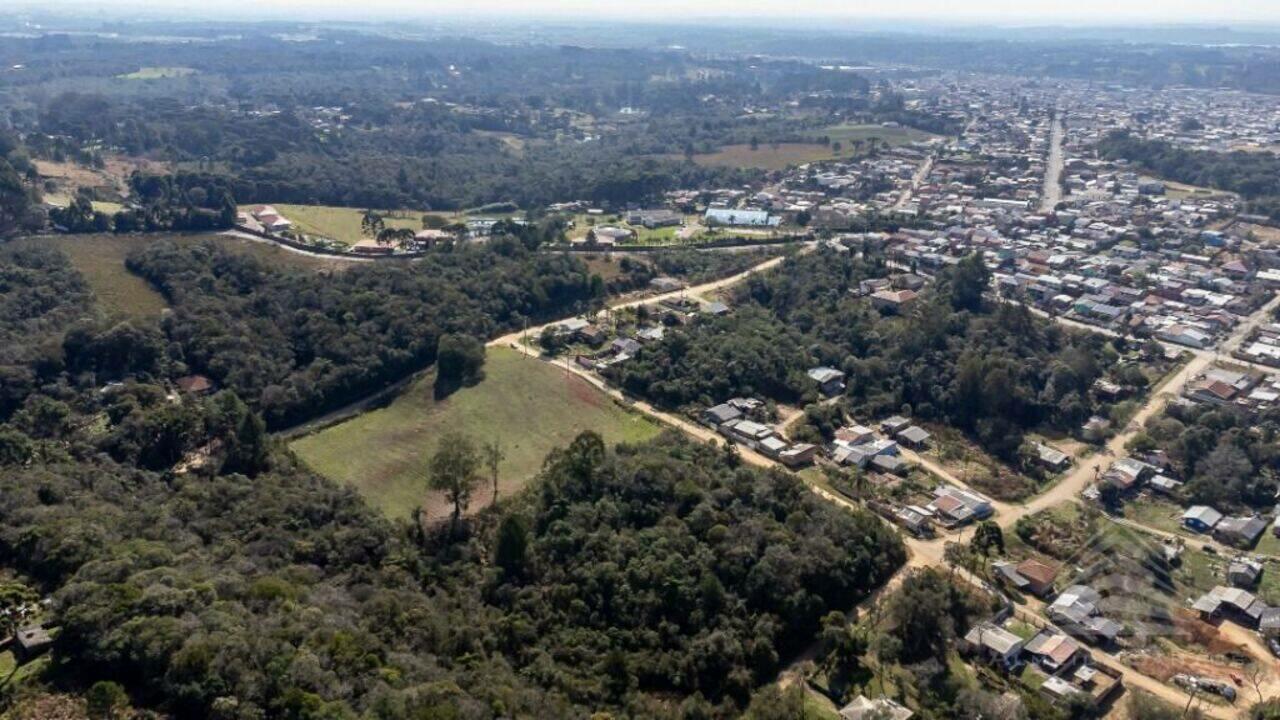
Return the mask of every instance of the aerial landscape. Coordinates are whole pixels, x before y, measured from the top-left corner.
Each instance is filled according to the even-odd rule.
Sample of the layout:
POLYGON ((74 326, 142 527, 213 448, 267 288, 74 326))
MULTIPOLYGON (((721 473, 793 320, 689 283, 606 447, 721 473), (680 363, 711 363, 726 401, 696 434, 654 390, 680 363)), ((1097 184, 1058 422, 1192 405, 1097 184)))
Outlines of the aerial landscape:
POLYGON ((433 1, 140 3, 56 0, 0 7, 0 720, 484 720, 501 718, 839 720, 1280 720, 1280 6, 1258 0, 1213 3, 868 1, 841 8, 814 0, 678 3, 480 0, 464 10, 433 1))

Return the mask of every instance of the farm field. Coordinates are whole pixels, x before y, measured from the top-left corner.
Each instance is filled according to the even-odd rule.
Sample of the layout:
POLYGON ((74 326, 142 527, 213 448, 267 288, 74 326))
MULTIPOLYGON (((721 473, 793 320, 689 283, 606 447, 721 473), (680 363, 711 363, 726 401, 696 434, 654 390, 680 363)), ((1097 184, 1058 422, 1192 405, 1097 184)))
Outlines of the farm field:
MULTIPOLYGON (((85 278, 102 308, 109 314, 130 317, 153 317, 167 307, 164 297, 141 278, 128 271, 124 261, 130 252, 156 240, 155 235, 60 235, 24 239, 23 243, 50 245, 65 253, 75 267, 85 278)), ((271 266, 307 270, 347 267, 344 263, 297 254, 275 245, 220 235, 177 236, 180 241, 190 242, 211 239, 233 250, 256 257, 271 266)))
MULTIPOLYGON (((391 517, 407 517, 424 502, 428 518, 444 518, 450 509, 443 496, 425 492, 425 468, 440 436, 448 430, 461 431, 479 442, 498 440, 505 455, 499 471, 500 493, 510 496, 536 475, 550 449, 566 445, 580 432, 589 429, 600 433, 608 444, 648 440, 658 434, 659 427, 637 414, 628 412, 582 379, 546 363, 505 348, 489 348, 485 365, 485 379, 474 387, 462 389, 443 401, 434 401, 431 375, 421 380, 386 407, 375 410, 290 443, 292 449, 307 466, 333 480, 353 485, 375 506, 391 517)), ((491 488, 482 485, 471 500, 472 511, 491 503, 491 488)))

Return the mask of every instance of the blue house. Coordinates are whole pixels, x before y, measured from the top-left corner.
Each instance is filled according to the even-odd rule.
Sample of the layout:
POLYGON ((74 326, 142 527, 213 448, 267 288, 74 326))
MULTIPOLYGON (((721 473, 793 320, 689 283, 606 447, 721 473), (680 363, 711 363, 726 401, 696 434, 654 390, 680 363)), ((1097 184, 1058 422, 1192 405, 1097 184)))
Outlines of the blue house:
POLYGON ((1211 532, 1216 525, 1222 520, 1223 516, 1220 512, 1208 506, 1198 505, 1190 508, 1182 515, 1182 522, 1184 526, 1196 532, 1203 533, 1211 532))

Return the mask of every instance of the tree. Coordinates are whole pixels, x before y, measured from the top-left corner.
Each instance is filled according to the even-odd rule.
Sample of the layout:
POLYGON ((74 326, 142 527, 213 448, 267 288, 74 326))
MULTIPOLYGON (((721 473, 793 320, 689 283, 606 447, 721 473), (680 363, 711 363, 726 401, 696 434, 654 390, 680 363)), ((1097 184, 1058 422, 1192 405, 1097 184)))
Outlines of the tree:
POLYGON ((998 524, 992 521, 983 521, 976 527, 970 546, 984 556, 989 556, 994 548, 1000 553, 1004 553, 1005 545, 1002 530, 998 524))
POLYGON ((485 464, 491 475, 493 491, 492 502, 496 505, 498 499, 499 487, 498 483, 499 479, 499 465, 505 456, 497 440, 496 439, 484 444, 482 451, 485 464))
POLYGON ((129 706, 128 696, 119 684, 109 681, 100 681, 93 684, 86 693, 87 708, 89 716, 95 720, 113 720, 121 716, 121 712, 129 706))
POLYGON ((481 464, 481 457, 470 437, 454 432, 450 432, 440 436, 438 448, 430 460, 428 472, 428 486, 432 490, 444 493, 447 499, 454 507, 451 520, 451 527, 455 534, 463 512, 468 506, 473 492, 480 479, 478 474, 481 464))
POLYGON ((528 529, 523 519, 517 515, 509 515, 504 517, 499 527, 495 559, 495 564, 502 570, 505 578, 522 578, 526 572, 528 549, 528 529))
POLYGON ((373 210, 367 210, 362 214, 361 225, 361 230, 363 235, 376 238, 386 225, 382 215, 373 210))
POLYGON ((436 357, 436 378, 434 386, 436 399, 442 399, 461 387, 474 385, 484 378, 482 370, 485 359, 485 349, 483 343, 469 335, 451 334, 443 334, 438 341, 436 357))

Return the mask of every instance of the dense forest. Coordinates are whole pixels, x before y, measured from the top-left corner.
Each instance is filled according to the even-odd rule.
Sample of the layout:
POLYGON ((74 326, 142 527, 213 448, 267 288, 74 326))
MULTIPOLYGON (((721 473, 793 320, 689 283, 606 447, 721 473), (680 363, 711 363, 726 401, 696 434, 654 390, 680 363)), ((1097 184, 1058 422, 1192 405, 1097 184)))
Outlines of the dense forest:
POLYGON ((256 259, 207 243, 156 242, 130 256, 128 266, 163 292, 174 309, 164 320, 163 328, 187 371, 208 375, 220 386, 234 389, 274 427, 295 423, 352 400, 433 362, 440 335, 453 332, 483 339, 538 319, 562 317, 602 300, 604 283, 574 258, 530 252, 516 241, 495 241, 486 246, 439 250, 414 263, 373 263, 322 276, 268 267, 256 259))
POLYGON ((1224 511, 1253 508, 1265 512, 1274 507, 1277 489, 1277 473, 1280 469, 1280 444, 1277 439, 1280 428, 1280 414, 1272 410, 1254 416, 1239 408, 1173 404, 1163 414, 1149 419, 1143 431, 1131 441, 1131 448, 1144 452, 1163 450, 1186 485, 1181 489, 1189 503, 1209 505, 1224 511))
POLYGON ((900 315, 885 315, 851 293, 862 279, 887 275, 883 260, 854 258, 851 254, 825 250, 789 260, 777 271, 751 277, 732 297, 733 312, 728 316, 696 322, 668 333, 662 342, 643 348, 632 361, 609 368, 608 375, 630 392, 653 399, 666 407, 707 406, 741 394, 790 403, 815 400, 816 388, 805 371, 824 364, 847 373, 846 405, 863 420, 906 410, 917 418, 946 422, 967 431, 998 456, 1015 459, 1025 431, 1044 426, 1073 430, 1098 409, 1088 389, 1117 358, 1116 348, 1099 335, 1069 331, 1039 319, 1020 306, 990 303, 982 297, 989 275, 976 255, 943 272, 933 286, 900 315))
POLYGON ((1114 131, 1097 144, 1097 150, 1102 157, 1109 159, 1126 159, 1153 175, 1178 182, 1238 193, 1248 201, 1251 210, 1280 220, 1280 159, 1274 153, 1238 151, 1228 153, 1184 148, 1162 140, 1142 140, 1125 131, 1114 131))
MULTIPOLYGON (((833 509, 816 499, 794 477, 739 467, 733 455, 671 436, 644 446, 609 449, 589 432, 550 456, 537 486, 499 513, 479 517, 464 537, 430 535, 383 520, 353 493, 307 473, 266 437, 263 422, 228 389, 203 399, 170 397, 161 377, 177 371, 156 328, 140 328, 128 344, 155 347, 133 358, 123 384, 99 387, 105 371, 79 370, 84 344, 102 343, 82 282, 52 251, 6 251, 0 258, 4 307, 30 310, 4 313, 6 391, 18 407, 0 427, 0 566, 19 571, 32 587, 53 598, 47 622, 60 628, 47 681, 72 690, 100 681, 126 688, 129 702, 186 717, 280 718, 568 717, 611 706, 646 716, 732 717, 816 631, 823 613, 848 607, 885 579, 905 558, 900 541, 871 515, 833 509), (42 384, 11 385, 7 377, 22 370, 42 384), (36 303, 32 288, 64 290, 36 303), (682 704, 668 702, 670 691, 689 696, 682 704)), ((235 264, 213 253, 207 262, 235 264)))

